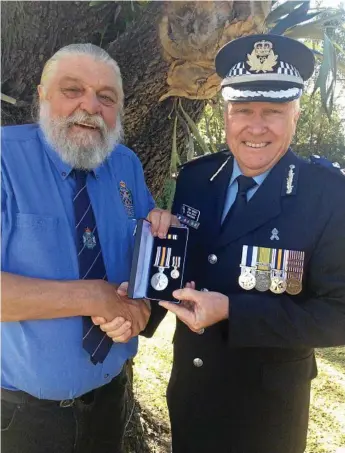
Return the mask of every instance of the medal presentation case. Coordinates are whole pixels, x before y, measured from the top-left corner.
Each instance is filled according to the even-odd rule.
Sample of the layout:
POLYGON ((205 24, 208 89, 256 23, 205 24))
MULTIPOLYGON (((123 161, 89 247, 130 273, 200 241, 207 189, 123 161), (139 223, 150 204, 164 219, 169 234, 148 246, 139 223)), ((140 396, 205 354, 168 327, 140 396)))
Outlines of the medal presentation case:
POLYGON ((162 239, 151 234, 150 222, 144 219, 139 219, 137 225, 133 257, 128 290, 128 296, 133 299, 140 298, 147 298, 153 300, 163 300, 178 303, 179 301, 172 296, 172 292, 183 287, 183 279, 185 259, 189 232, 188 228, 184 226, 178 227, 173 226, 169 228, 166 238, 162 239))

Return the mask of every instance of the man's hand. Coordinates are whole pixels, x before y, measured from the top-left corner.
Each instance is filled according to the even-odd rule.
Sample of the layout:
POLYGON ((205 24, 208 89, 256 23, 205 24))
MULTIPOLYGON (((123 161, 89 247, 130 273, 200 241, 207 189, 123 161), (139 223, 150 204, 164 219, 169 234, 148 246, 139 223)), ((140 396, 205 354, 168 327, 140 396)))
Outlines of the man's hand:
POLYGON ((125 316, 117 316, 108 323, 105 318, 98 316, 92 317, 92 321, 102 329, 115 342, 125 343, 135 336, 136 336, 145 328, 150 316, 150 304, 148 301, 139 299, 135 300, 129 299, 127 296, 128 281, 120 285, 117 289, 117 293, 125 302, 130 313, 130 318, 125 316))
POLYGON ((198 332, 203 328, 213 325, 228 318, 229 310, 229 300, 227 296, 217 292, 203 292, 193 289, 191 284, 187 284, 186 288, 174 291, 173 295, 176 299, 181 300, 181 304, 177 305, 172 303, 162 301, 158 304, 172 312, 194 332, 198 332))
POLYGON ((157 236, 160 238, 165 238, 167 234, 168 230, 170 226, 179 226, 180 224, 177 218, 170 213, 170 212, 166 210, 162 210, 158 208, 155 208, 148 214, 147 219, 151 224, 151 231, 153 236, 157 236))

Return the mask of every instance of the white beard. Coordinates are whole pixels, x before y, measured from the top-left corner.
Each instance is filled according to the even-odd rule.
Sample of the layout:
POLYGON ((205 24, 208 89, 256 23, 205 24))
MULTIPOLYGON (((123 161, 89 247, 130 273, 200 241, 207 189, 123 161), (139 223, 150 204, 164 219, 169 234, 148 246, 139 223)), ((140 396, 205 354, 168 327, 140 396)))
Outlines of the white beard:
POLYGON ((62 160, 73 168, 87 170, 91 170, 96 168, 101 165, 112 152, 123 136, 121 117, 119 112, 114 129, 110 130, 105 124, 103 118, 99 115, 90 115, 83 111, 79 110, 67 118, 51 118, 50 111, 50 106, 47 100, 40 103, 39 118, 39 123, 42 130, 48 143, 60 156, 62 160), (98 128, 99 132, 96 137, 92 130, 88 131, 87 129, 76 132, 70 137, 68 133, 69 128, 75 123, 84 123, 91 124, 98 128))

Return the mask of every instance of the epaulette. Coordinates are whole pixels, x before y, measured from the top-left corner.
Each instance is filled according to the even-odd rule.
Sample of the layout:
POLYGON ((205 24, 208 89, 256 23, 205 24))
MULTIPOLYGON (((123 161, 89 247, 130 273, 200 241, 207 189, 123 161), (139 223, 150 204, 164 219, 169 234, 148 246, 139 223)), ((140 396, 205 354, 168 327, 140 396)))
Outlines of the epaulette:
POLYGON ((188 168, 197 164, 204 163, 208 163, 211 161, 217 161, 221 162, 225 160, 224 159, 228 158, 231 154, 228 149, 224 149, 219 151, 215 153, 210 153, 195 157, 195 158, 189 161, 182 164, 178 167, 178 170, 185 169, 188 165, 188 168))
POLYGON ((309 162, 316 165, 327 168, 341 174, 345 175, 345 169, 341 169, 340 163, 336 162, 332 163, 331 161, 325 158, 318 155, 311 155, 309 158, 309 162))

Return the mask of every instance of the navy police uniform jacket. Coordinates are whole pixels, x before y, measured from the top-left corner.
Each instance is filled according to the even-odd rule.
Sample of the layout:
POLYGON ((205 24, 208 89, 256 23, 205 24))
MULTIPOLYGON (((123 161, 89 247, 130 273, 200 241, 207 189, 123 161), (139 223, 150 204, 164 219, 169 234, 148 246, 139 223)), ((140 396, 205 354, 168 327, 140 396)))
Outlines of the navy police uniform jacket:
POLYGON ((249 202, 245 214, 221 228, 221 218, 228 186, 232 171, 233 160, 229 152, 222 152, 201 158, 185 165, 179 173, 172 212, 183 215, 187 205, 198 212, 198 228, 190 227, 190 231, 185 276, 185 281, 195 280, 197 288, 225 293, 230 299, 229 319, 195 333, 178 320, 174 341, 174 362, 167 394, 172 428, 173 453, 302 453, 305 448, 309 406, 310 383, 317 373, 313 348, 345 345, 345 178, 330 171, 302 160, 289 150, 275 166, 249 202), (243 245, 300 251, 304 251, 304 270, 301 294, 293 295, 242 289, 238 282, 243 245), (295 169, 289 185, 289 171, 291 164, 295 169), (218 171, 228 158, 227 163, 218 171))

